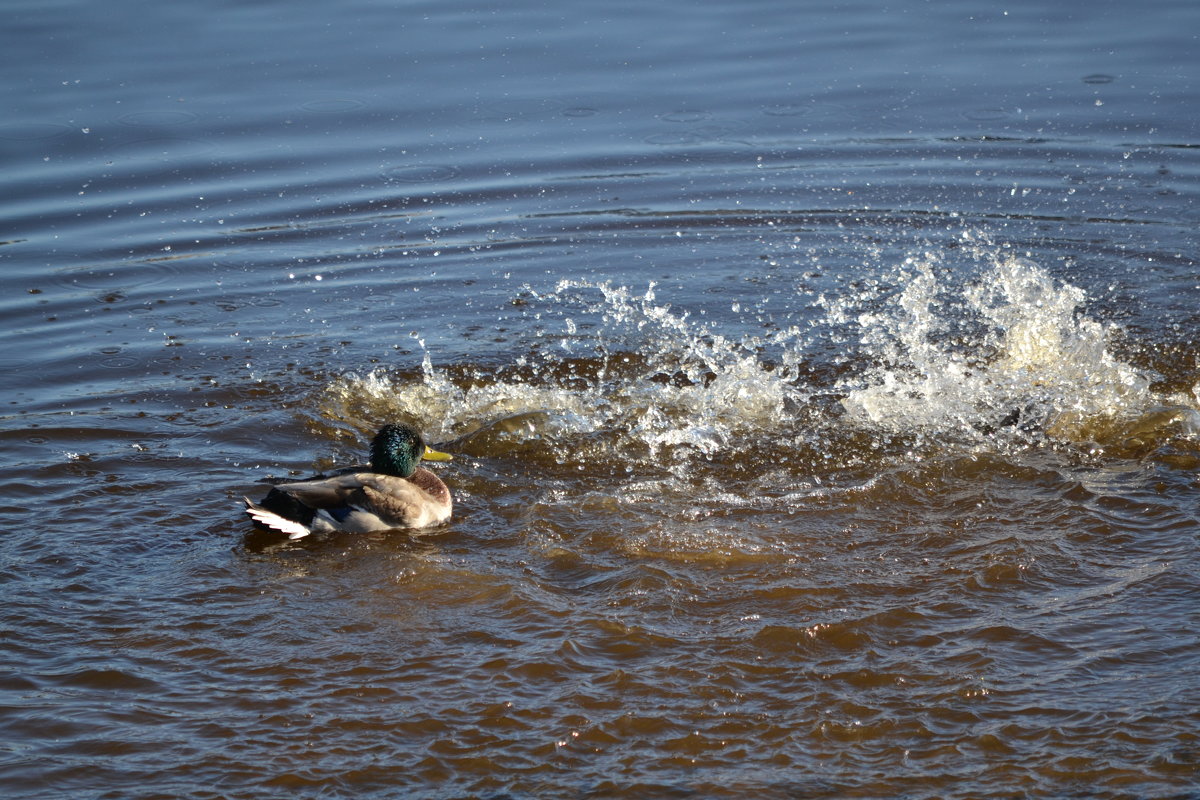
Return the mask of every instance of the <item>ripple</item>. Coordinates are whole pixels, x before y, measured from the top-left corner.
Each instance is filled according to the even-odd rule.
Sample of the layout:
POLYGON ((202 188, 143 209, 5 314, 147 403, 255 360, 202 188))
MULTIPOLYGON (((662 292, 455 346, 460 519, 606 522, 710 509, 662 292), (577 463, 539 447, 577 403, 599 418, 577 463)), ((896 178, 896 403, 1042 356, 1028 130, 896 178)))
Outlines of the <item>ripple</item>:
POLYGON ((529 98, 525 99, 508 99, 490 104, 485 107, 486 116, 494 117, 498 115, 504 118, 530 117, 549 112, 559 111, 563 105, 560 101, 548 98, 529 98))
POLYGON ((1005 109, 999 108, 976 108, 962 112, 962 116, 968 120, 977 121, 995 121, 1005 119, 1011 116, 1011 112, 1005 109))
POLYGON ((460 170, 453 165, 437 164, 415 164, 390 167, 384 170, 383 174, 386 180, 405 183, 415 183, 436 182, 450 180, 460 175, 460 170))
POLYGON ((58 123, 17 123, 0 125, 0 139, 23 141, 41 140, 53 138, 67 134, 73 129, 69 125, 58 123))
POLYGON ((118 691, 161 692, 164 688, 154 681, 131 672, 109 667, 104 668, 81 668, 76 671, 48 677, 64 687, 78 689, 89 689, 105 691, 118 691))
MULTIPOLYGON (((487 219, 461 238, 515 243, 502 263, 448 262, 419 294, 475 293, 476 306, 422 316, 404 308, 404 257, 341 244, 342 225, 378 208, 369 198, 330 197, 326 229, 293 227, 310 250, 202 241, 222 266, 149 262, 146 240, 100 244, 100 253, 27 272, 43 294, 9 299, 31 319, 13 325, 46 342, 16 351, 42 360, 10 377, 6 519, 40 534, 4 537, 0 575, 15 624, 7 632, 9 717, 32 742, 13 763, 32 798, 49 785, 102 785, 106 793, 250 794, 268 778, 277 793, 386 796, 402 773, 411 795, 564 796, 980 796, 988 785, 1021 785, 1028 794, 1165 794, 1196 774, 1196 720, 1188 694, 1200 655, 1194 618, 1196 473, 1147 461, 1043 444, 1036 431, 975 432, 965 369, 992 374, 1022 402, 1056 390, 1059 369, 1000 373, 999 331, 975 346, 974 325, 1048 318, 1060 284, 1014 269, 1033 300, 971 305, 1000 282, 979 239, 958 238, 940 255, 941 222, 901 210, 873 215, 780 192, 844 184, 840 174, 894 163, 896 148, 925 158, 938 141, 818 143, 795 156, 791 136, 764 145, 786 165, 826 162, 831 180, 806 168, 769 174, 760 192, 753 160, 708 142, 744 123, 718 110, 713 120, 674 125, 644 113, 629 145, 648 157, 543 161, 544 172, 616 175, 597 198, 592 180, 557 205, 588 217, 535 219, 545 200, 514 208, 520 231, 487 219), (436 467, 462 503, 452 523, 426 535, 330 536, 292 545, 251 532, 237 498, 266 494, 260 476, 295 476, 361 456, 371 428, 391 416, 419 420, 457 459, 436 467), (850 406, 883 373, 906 390, 905 375, 942 375, 943 397, 870 394, 870 412, 901 410, 875 427, 850 406), (329 298, 255 272, 328 270, 333 263, 358 288, 329 298), (1139 759, 1150 777, 1089 771, 1111 759, 1139 759), (694 209, 677 188, 691 176, 711 184, 694 209), (631 242, 633 259, 605 257, 613 236, 631 242), (95 297, 125 298, 100 320, 95 297), (767 312, 790 331, 774 339, 767 312), (664 151, 638 140, 667 134, 664 151), (97 506, 123 530, 97 524, 97 506)), ((368 165, 378 195, 430 194, 458 170, 420 162, 454 157, 469 180, 478 173, 460 154, 393 153, 368 165)), ((1124 289, 1167 244, 1162 224, 1143 235, 1157 243, 1086 277, 1105 294, 1062 311, 1061 336, 1098 301, 1124 310, 1124 289)), ((1012 246, 1087 256, 1108 230, 1035 217, 1012 246)), ((1141 363, 1191 362, 1187 298, 1179 294, 1181 331, 1126 334, 1141 363)), ((1154 420, 1121 430, 1119 438, 1192 445, 1185 423, 1154 420)), ((1066 166, 1099 184, 1109 148, 1066 166)), ((771 129, 803 128, 826 107, 794 121, 764 116, 759 102, 750 117, 771 129)), ((901 161, 897 180, 878 201, 921 183, 901 161)), ((275 204, 234 225, 298 216, 275 204)), ((1177 182, 1187 178, 1180 154, 1163 154, 1177 182)), ((1107 359, 1084 348, 1088 377, 1107 359)), ((1195 383, 1190 372, 1169 385, 1185 395, 1195 383)), ((588 128, 557 115, 540 126, 588 128)), ((486 185, 466 204, 494 202, 486 185)), ((1056 162, 1042 184, 1064 180, 1056 162)))
POLYGON ((644 138, 644 141, 649 144, 663 146, 672 146, 698 144, 706 141, 707 137, 701 134, 689 132, 678 132, 676 133, 667 133, 655 134, 644 138))
POLYGON ((33 358, 23 358, 8 356, 0 357, 0 372, 5 372, 25 368, 37 360, 33 358))
POLYGON ((588 107, 572 107, 563 110, 561 115, 568 117, 573 117, 577 118, 594 116, 600 112, 597 109, 588 107))
POLYGON ((739 123, 718 123, 720 124, 704 125, 694 129, 694 132, 699 135, 711 140, 730 140, 734 137, 746 134, 748 128, 744 125, 739 123))
POLYGON ((175 269, 165 262, 133 262, 109 266, 91 266, 62 270, 55 274, 53 279, 56 285, 69 289, 103 290, 109 293, 119 290, 139 289, 164 282, 177 275, 175 269))
POLYGON ((224 296, 213 299, 212 304, 223 311, 231 312, 247 307, 270 308, 280 306, 283 302, 273 297, 245 297, 224 296))
POLYGON ((706 111, 681 109, 659 115, 658 118, 665 121, 677 123, 693 123, 711 119, 712 114, 706 111))
POLYGON ((1097 85, 1108 84, 1114 82, 1115 76, 1099 73, 1094 73, 1083 77, 1081 80, 1087 84, 1097 85))
POLYGON ((302 104, 300 108, 306 112, 325 114, 346 113, 362 107, 366 104, 363 101, 351 98, 332 98, 328 99, 310 101, 302 104))
POLYGON ((118 355, 100 359, 97 363, 104 368, 113 369, 121 369, 134 366, 140 363, 140 359, 132 356, 124 355, 118 355))
POLYGON ((811 107, 806 105, 790 104, 776 104, 763 108, 763 113, 769 116, 787 117, 798 116, 802 116, 811 113, 811 107))
POLYGON ((108 153, 115 158, 137 160, 167 162, 192 158, 211 152, 216 146, 207 140, 170 137, 160 137, 129 142, 111 149, 108 153))
POLYGON ((131 112, 118 117, 119 122, 126 125, 140 127, 155 127, 184 125, 192 123, 198 119, 198 115, 190 112, 178 110, 152 110, 150 111, 131 112))

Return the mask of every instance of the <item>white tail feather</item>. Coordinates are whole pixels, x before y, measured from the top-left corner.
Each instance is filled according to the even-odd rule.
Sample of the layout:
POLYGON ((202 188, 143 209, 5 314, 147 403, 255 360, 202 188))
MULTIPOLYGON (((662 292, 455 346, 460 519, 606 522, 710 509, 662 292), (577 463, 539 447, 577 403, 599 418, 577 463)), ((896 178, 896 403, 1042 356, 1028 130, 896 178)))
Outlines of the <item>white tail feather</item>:
POLYGON ((312 532, 309 528, 301 523, 285 518, 253 503, 250 499, 245 499, 246 505, 246 512, 253 520, 274 530, 287 534, 290 540, 294 540, 308 536, 312 532))

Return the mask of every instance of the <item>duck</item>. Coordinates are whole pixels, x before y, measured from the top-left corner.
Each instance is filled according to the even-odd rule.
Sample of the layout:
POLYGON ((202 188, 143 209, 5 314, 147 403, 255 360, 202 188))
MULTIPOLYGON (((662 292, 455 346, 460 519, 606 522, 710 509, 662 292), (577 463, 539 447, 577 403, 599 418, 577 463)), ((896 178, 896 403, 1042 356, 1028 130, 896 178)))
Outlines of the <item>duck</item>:
POLYGON ((385 424, 374 437, 371 446, 370 465, 344 468, 301 480, 276 484, 258 504, 244 497, 245 512, 257 526, 286 534, 291 541, 317 533, 342 532, 365 533, 402 528, 419 529, 443 523, 451 517, 453 502, 450 490, 438 476, 419 465, 420 460, 450 461, 452 456, 429 447, 416 429, 404 424, 385 424))

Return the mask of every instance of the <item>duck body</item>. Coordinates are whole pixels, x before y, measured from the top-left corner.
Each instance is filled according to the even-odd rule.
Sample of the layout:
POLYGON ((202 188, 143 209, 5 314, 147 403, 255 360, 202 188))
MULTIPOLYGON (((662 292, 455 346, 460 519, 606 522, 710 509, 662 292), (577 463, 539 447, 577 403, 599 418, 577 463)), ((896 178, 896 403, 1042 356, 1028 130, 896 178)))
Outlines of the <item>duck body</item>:
POLYGON ((451 517, 453 503, 450 489, 432 471, 416 465, 421 459, 450 460, 450 456, 427 447, 417 432, 408 426, 386 425, 373 440, 371 466, 352 467, 298 481, 276 484, 258 504, 245 498, 246 512, 257 525, 286 534, 293 540, 315 533, 338 532, 362 533, 401 528, 424 528, 444 522, 451 517))

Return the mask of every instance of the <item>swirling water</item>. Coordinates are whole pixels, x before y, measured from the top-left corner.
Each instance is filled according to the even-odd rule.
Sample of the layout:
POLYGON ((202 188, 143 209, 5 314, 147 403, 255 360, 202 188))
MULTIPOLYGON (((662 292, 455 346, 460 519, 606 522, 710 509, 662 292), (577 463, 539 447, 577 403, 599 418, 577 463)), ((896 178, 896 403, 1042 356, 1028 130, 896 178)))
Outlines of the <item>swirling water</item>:
POLYGON ((863 3, 816 9, 781 3, 473 7, 360 1, 347 4, 16 4, 3 40, 3 308, 0 584, 4 588, 0 776, 7 797, 1196 797, 1200 756, 1197 501, 1200 496, 1200 274, 1197 270, 1197 10, 1188 3, 921 7, 863 3), (373 428, 388 419, 412 420, 457 460, 436 467, 457 496, 454 520, 431 532, 285 539, 252 530, 237 507, 264 480, 360 458, 373 428))

